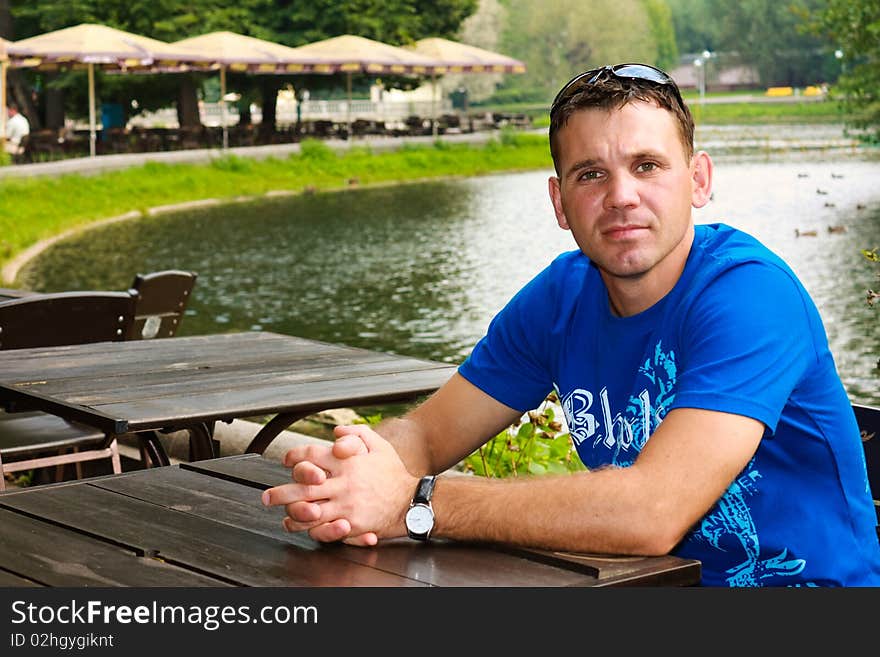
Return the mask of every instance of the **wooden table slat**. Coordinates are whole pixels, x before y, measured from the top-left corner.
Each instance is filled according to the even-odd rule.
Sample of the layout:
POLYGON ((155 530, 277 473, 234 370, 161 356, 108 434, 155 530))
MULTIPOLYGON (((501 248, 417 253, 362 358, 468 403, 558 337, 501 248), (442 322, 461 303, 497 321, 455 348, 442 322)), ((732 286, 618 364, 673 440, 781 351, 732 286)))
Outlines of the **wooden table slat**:
POLYGON ((0 552, 4 571, 46 586, 135 586, 142 587, 165 586, 226 586, 221 581, 147 557, 139 557, 130 551, 11 511, 0 509, 0 552))
MULTIPOLYGON (((220 523, 206 516, 220 517, 229 512, 226 501, 213 495, 209 486, 204 485, 194 494, 209 511, 204 516, 192 515, 184 500, 165 507, 114 492, 107 484, 127 481, 132 477, 105 479, 93 485, 46 489, 0 499, 0 505, 25 512, 132 550, 236 584, 250 586, 408 586, 419 584, 342 559, 315 554, 313 550, 297 548, 276 539, 237 528, 227 523, 220 523)), ((162 488, 165 484, 154 477, 141 477, 136 480, 148 489, 162 488)), ((267 512, 258 503, 259 493, 253 493, 258 502, 250 506, 249 513, 267 512)), ((277 509, 274 514, 279 528, 282 511, 277 509)))
POLYGON ((98 400, 102 403, 158 398, 195 392, 219 392, 272 387, 276 385, 300 385, 318 381, 328 381, 425 371, 443 373, 435 379, 443 381, 451 375, 455 368, 430 366, 416 359, 375 359, 354 364, 344 359, 329 358, 325 360, 296 364, 282 363, 253 370, 246 365, 220 369, 212 367, 183 370, 149 372, 120 376, 111 376, 98 380, 88 377, 57 380, 32 385, 33 390, 61 397, 72 403, 88 405, 98 400))
POLYGON ((314 412, 329 408, 361 406, 412 400, 418 395, 429 395, 449 378, 438 369, 409 373, 404 384, 400 383, 400 374, 394 374, 338 380, 255 388, 248 390, 237 390, 233 399, 227 392, 194 393, 183 397, 172 396, 128 402, 92 405, 95 409, 108 416, 128 419, 130 430, 141 430, 208 420, 255 416, 295 411, 314 412))

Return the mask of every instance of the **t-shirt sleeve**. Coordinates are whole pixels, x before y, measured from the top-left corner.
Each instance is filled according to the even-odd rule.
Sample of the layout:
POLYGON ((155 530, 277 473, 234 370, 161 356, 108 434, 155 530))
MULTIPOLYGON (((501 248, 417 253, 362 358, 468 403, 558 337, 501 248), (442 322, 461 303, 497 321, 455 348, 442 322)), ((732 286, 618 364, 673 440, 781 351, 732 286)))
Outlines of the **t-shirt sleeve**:
POLYGON ((501 403, 522 412, 537 408, 552 389, 551 364, 554 358, 550 349, 550 327, 554 321, 549 310, 559 307, 551 299, 553 292, 547 269, 521 289, 491 321, 486 334, 475 346, 468 358, 461 364, 458 371, 468 381, 501 403))
POLYGON ((796 385, 817 361, 819 341, 827 345, 818 315, 806 292, 790 273, 773 264, 750 262, 728 269, 699 292, 699 299, 693 303, 683 318, 681 368, 676 395, 671 407, 695 407, 749 416, 762 422, 774 433, 782 411, 796 385))

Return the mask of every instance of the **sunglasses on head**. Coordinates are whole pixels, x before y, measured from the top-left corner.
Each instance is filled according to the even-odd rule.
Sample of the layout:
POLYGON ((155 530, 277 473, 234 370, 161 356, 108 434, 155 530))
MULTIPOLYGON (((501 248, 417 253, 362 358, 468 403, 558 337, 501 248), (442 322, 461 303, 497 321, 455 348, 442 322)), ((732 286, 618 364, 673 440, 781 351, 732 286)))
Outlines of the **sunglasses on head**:
POLYGON ((641 80, 651 82, 660 85, 667 85, 671 87, 681 108, 684 109, 684 103, 677 86, 672 78, 665 72, 650 65, 638 63, 625 63, 614 65, 608 65, 580 73, 567 82, 556 95, 551 106, 550 115, 555 114, 560 104, 560 100, 566 97, 568 91, 575 85, 583 81, 584 86, 595 83, 603 73, 621 79, 641 80))

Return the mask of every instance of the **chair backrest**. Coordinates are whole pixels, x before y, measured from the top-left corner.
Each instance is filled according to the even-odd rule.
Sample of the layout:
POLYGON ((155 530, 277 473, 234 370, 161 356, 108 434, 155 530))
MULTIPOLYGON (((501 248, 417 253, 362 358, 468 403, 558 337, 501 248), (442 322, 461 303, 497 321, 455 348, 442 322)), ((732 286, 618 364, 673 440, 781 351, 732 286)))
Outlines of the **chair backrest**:
POLYGON ((145 339, 161 337, 172 337, 176 334, 190 298, 198 275, 194 272, 175 270, 166 270, 145 274, 136 274, 131 288, 137 291, 138 295, 134 321, 126 339, 145 339))
MULTIPOLYGON (((861 404, 852 404, 860 431, 866 459, 869 482, 879 519, 880 519, 880 408, 861 404)), ((880 526, 877 531, 880 533, 880 526)))
POLYGON ((0 303, 0 349, 10 349, 57 346, 107 341, 123 341, 130 331, 134 318, 135 303, 137 296, 133 290, 122 292, 82 291, 41 294, 34 294, 0 303))

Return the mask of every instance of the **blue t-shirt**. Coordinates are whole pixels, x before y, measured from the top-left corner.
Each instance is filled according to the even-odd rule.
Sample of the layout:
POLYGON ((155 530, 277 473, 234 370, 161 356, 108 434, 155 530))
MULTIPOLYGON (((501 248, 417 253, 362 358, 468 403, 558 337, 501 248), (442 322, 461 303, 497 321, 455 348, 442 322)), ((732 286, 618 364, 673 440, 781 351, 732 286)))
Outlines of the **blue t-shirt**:
POLYGON ((701 560, 704 585, 751 586, 880 586, 880 547, 860 436, 850 402, 837 373, 819 314, 805 289, 785 263, 751 236, 722 224, 696 226, 694 243, 679 281, 663 299, 637 315, 620 318, 611 313, 607 291, 596 267, 579 250, 562 254, 528 284, 500 311, 458 372, 496 400, 523 412, 537 407, 552 388, 558 393, 573 442, 586 467, 631 465, 669 410, 685 406, 750 416, 764 423, 765 431, 755 455, 722 496, 673 551, 674 555, 701 560))

